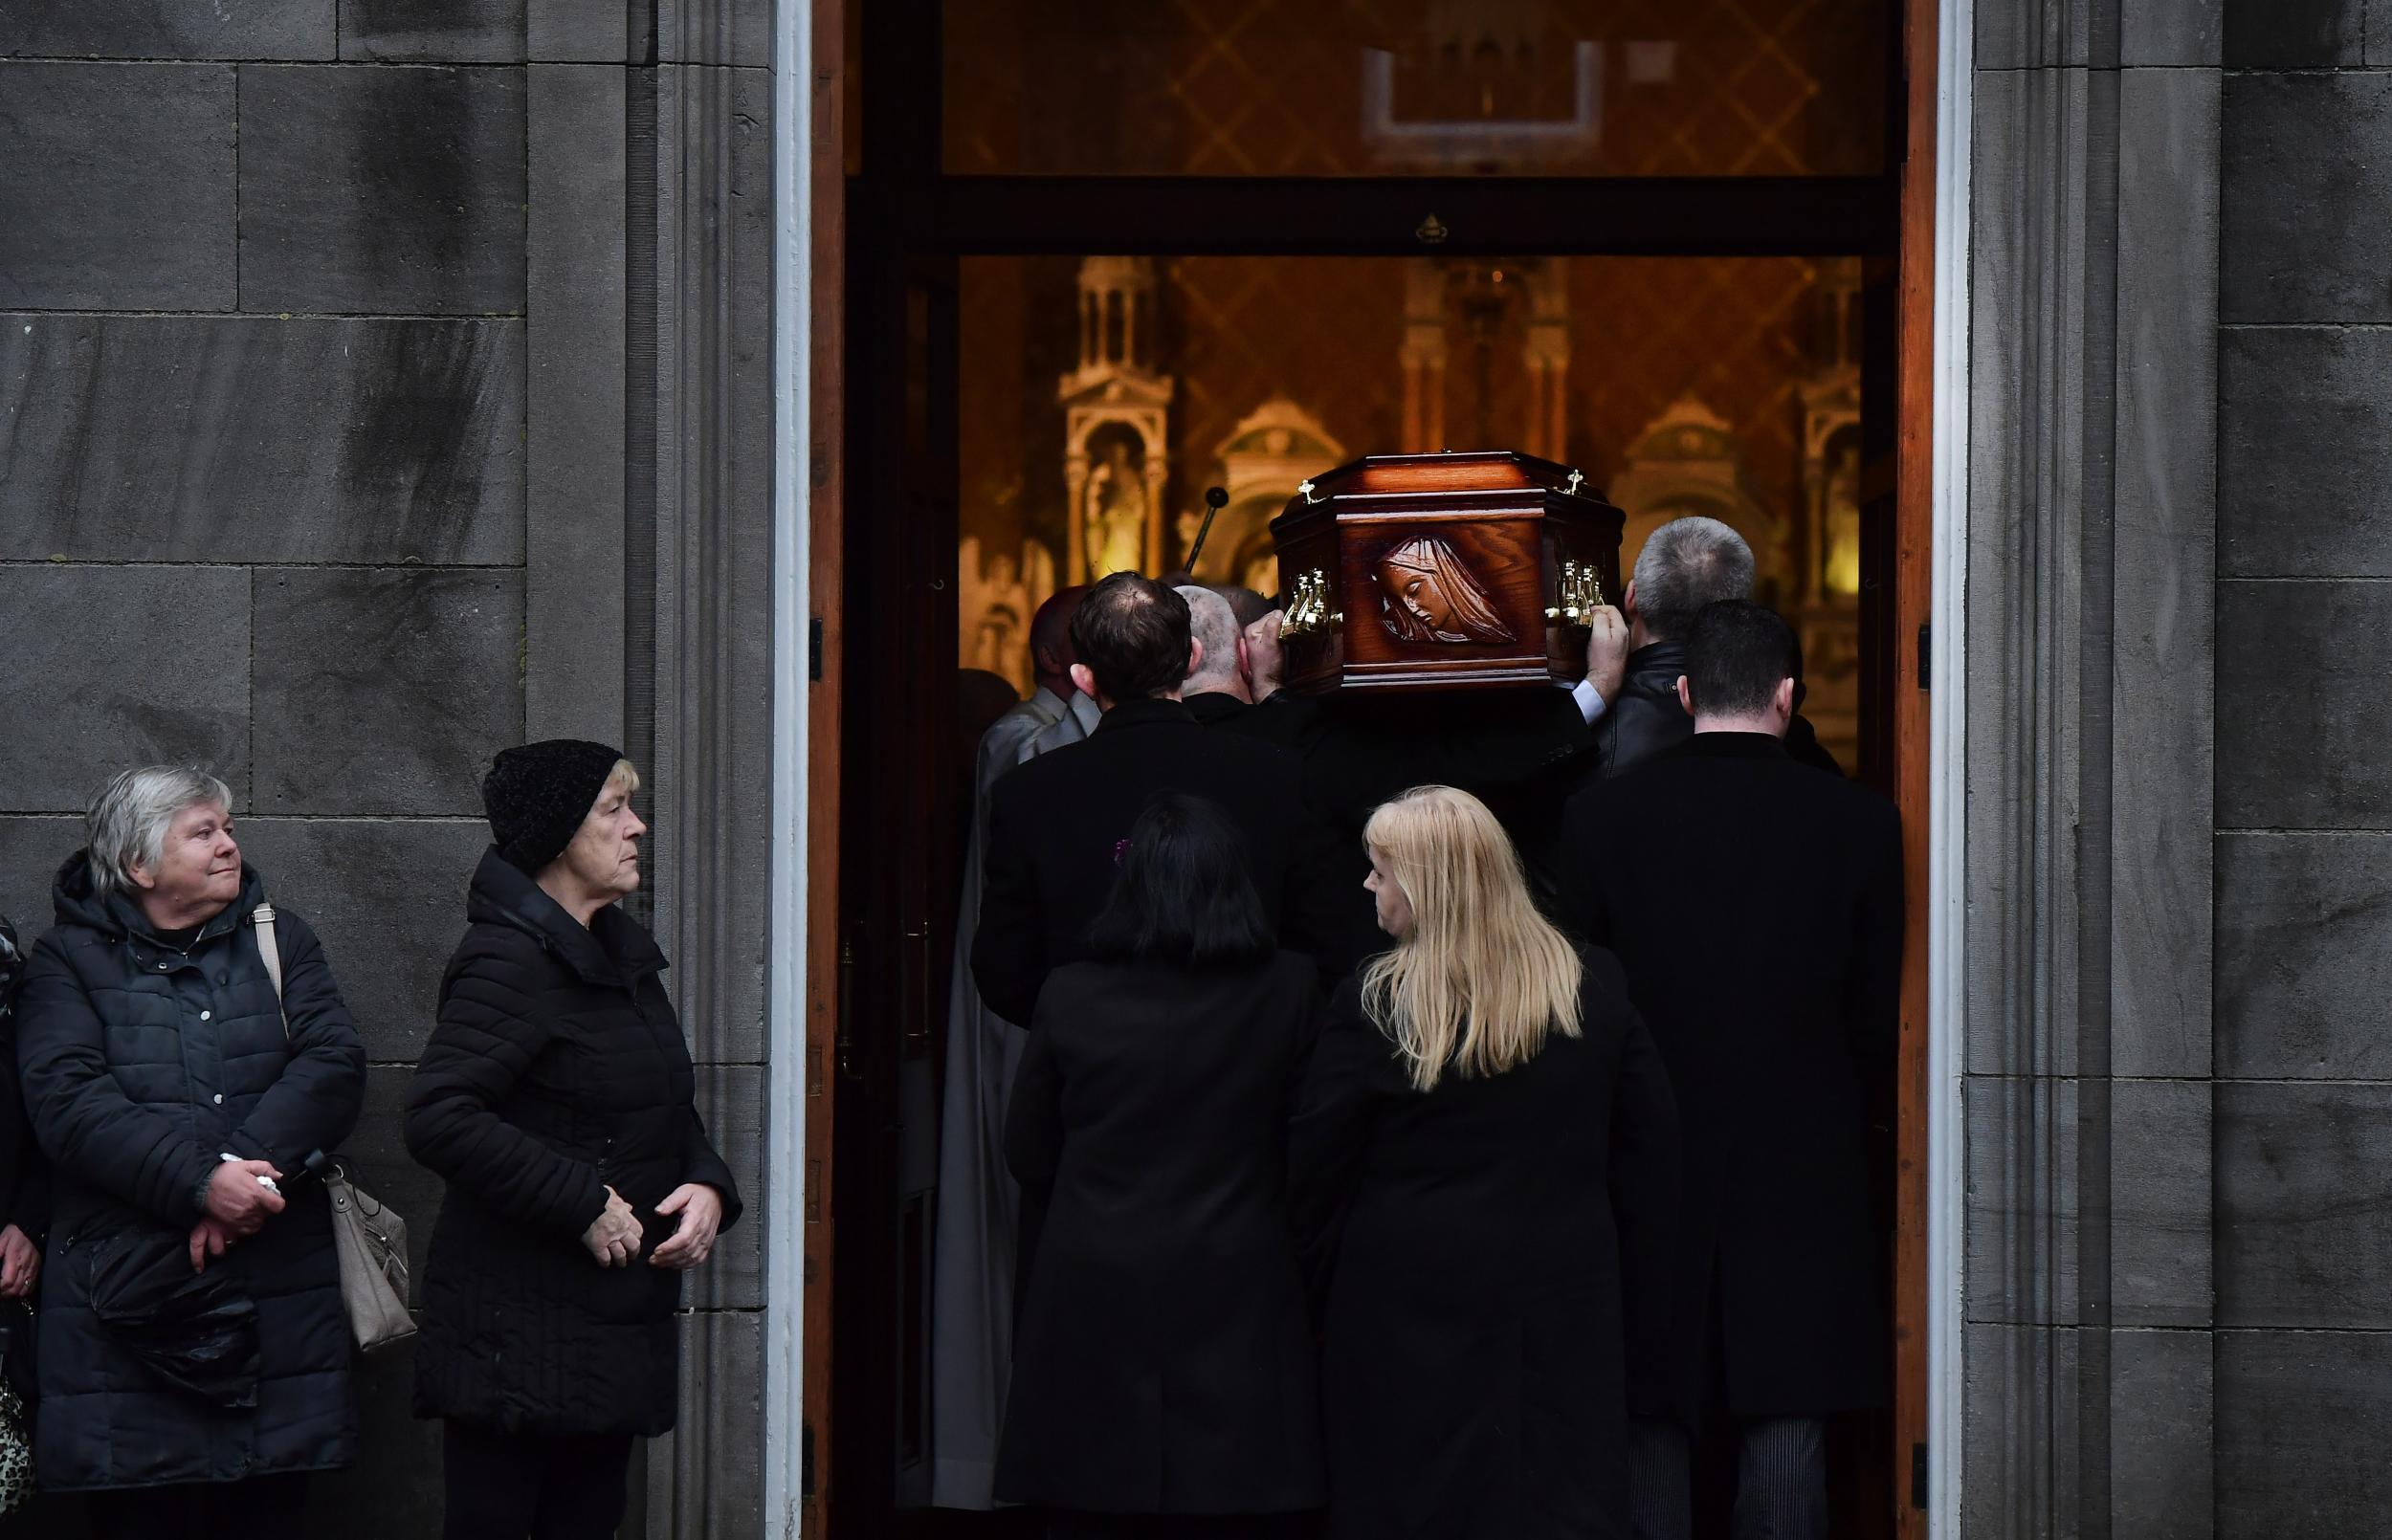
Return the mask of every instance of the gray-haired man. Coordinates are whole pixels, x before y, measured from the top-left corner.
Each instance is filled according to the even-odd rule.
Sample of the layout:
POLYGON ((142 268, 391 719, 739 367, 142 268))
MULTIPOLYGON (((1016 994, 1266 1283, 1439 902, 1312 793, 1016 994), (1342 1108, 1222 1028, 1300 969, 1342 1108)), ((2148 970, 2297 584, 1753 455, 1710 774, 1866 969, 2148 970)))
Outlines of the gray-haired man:
MULTIPOLYGON (((1681 745, 1693 735, 1694 723, 1679 700, 1678 680, 1686 671, 1686 642, 1695 616, 1711 603, 1752 598, 1757 569, 1751 548, 1732 527, 1707 517, 1687 517, 1665 523, 1647 537, 1621 605, 1629 624, 1629 653, 1619 697, 1597 725, 1597 775, 1606 780, 1681 745)), ((1811 726, 1797 715, 1784 739, 1788 755, 1799 762, 1841 774, 1841 767, 1818 742, 1811 726)))

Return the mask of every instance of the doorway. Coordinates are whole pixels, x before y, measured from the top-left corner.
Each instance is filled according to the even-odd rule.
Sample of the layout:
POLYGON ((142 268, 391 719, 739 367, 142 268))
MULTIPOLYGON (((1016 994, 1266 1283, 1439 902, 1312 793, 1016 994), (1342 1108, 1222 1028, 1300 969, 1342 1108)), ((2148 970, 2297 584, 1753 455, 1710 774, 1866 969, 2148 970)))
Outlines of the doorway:
MULTIPOLYGON (((1059 0, 882 0, 851 9, 847 301, 844 742, 830 1401, 813 1418, 831 1534, 991 1532, 929 1513, 929 1324, 941 1054, 970 772, 962 670, 1025 689, 1022 631, 1040 596, 1088 567, 1109 530, 1153 572, 1178 564, 1208 485, 1229 493, 1198 576, 1233 583, 1262 569, 1267 517, 1310 469, 1385 450, 1505 447, 1582 465, 1632 517, 1628 541, 1677 512, 1709 512, 1746 531, 1778 604, 1803 629, 1816 720, 1849 771, 1892 792, 1914 771, 1900 731, 1911 611, 1896 589, 1906 540, 1923 547, 1925 509, 1897 497, 1896 451, 1910 423, 1898 355, 1905 78, 1896 9, 1790 4, 1456 6, 1176 5, 1167 13, 1059 0)), ((1910 1446, 1896 1416, 1852 1435, 1841 1482, 1856 1534, 1909 1532, 1910 1446)))

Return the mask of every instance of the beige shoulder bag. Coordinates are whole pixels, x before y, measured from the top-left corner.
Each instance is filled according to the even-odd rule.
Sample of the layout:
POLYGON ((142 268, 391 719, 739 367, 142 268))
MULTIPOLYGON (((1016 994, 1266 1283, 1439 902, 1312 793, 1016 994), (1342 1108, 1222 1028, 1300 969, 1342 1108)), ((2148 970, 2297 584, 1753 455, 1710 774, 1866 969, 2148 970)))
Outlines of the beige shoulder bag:
MULTIPOLYGON (((417 1330, 407 1305, 410 1280, 404 1219, 350 1180, 343 1165, 334 1158, 323 1165, 321 1175, 330 1199, 342 1298, 357 1345, 367 1352, 410 1337, 417 1330)), ((261 957, 281 1003, 283 979, 272 906, 261 902, 250 916, 261 957)), ((288 1044, 289 1026, 286 1013, 283 1023, 288 1044)))

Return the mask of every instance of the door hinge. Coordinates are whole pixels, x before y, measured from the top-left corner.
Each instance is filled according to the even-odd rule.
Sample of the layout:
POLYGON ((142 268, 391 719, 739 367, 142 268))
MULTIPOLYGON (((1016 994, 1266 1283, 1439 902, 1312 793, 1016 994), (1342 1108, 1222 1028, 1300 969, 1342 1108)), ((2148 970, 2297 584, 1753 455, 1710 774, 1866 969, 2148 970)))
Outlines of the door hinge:
POLYGON ((1911 1506, 1923 1511, 1928 1507, 1928 1451, 1923 1441, 1913 1444, 1911 1465, 1911 1506))
POLYGON ((1918 627, 1916 642, 1916 683, 1919 690, 1931 689, 1931 649, 1932 644, 1931 624, 1923 623, 1918 627))
POLYGON ((824 623, 820 616, 809 618, 808 655, 809 682, 820 682, 823 677, 824 623))

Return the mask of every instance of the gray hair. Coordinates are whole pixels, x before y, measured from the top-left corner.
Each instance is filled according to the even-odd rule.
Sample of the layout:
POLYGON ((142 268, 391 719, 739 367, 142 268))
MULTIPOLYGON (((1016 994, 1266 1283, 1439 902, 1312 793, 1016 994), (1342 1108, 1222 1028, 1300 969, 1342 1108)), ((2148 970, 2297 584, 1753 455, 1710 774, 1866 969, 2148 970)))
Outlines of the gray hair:
POLYGON ((1642 546, 1633 569, 1637 614, 1648 635, 1657 641, 1683 641, 1690 633, 1694 618, 1709 603, 1751 597, 1756 578, 1755 559, 1748 544, 1733 528, 1714 518, 1696 516, 1674 519, 1654 530, 1642 546))
POLYGON ((1180 586, 1176 591, 1186 601, 1189 610, 1191 638, 1202 646, 1203 656, 1197 671, 1188 675, 1185 683, 1192 685, 1200 681, 1226 682, 1237 676, 1237 643, 1242 633, 1231 606, 1226 599, 1209 588, 1193 584, 1180 586))
POLYGON ((232 795, 223 781, 197 767, 145 766, 124 771, 113 778, 93 801, 86 815, 88 863, 96 890, 100 894, 131 890, 134 866, 156 867, 162 858, 166 835, 175 819, 191 806, 211 805, 232 811, 232 795))

